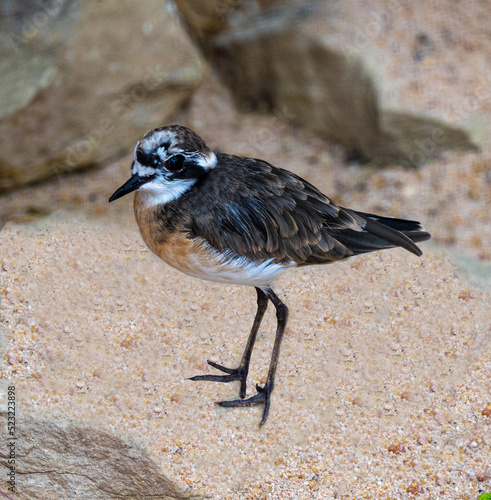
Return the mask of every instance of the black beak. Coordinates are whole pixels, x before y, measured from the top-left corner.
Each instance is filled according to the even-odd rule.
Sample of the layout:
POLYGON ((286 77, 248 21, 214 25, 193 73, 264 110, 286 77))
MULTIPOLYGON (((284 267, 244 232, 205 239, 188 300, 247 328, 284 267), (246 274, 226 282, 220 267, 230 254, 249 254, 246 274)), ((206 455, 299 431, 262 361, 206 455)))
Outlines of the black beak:
POLYGON ((138 188, 149 180, 149 178, 141 178, 138 174, 134 174, 126 183, 117 190, 114 193, 109 199, 109 203, 117 199, 122 197, 127 194, 138 189, 138 188))

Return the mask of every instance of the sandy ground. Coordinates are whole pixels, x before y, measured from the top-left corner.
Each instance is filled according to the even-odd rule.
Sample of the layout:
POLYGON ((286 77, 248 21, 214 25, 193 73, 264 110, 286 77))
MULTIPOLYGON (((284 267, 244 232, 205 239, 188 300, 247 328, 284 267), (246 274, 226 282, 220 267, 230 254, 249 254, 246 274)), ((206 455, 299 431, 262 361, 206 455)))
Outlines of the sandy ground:
MULTIPOLYGON (((237 396, 238 385, 191 382, 186 377, 209 372, 208 358, 232 367, 238 362, 254 314, 255 296, 253 289, 206 283, 189 278, 164 265, 145 248, 134 225, 127 227, 80 214, 61 212, 27 225, 8 224, 1 233, 2 299, 3 327, 8 331, 1 377, 17 386, 19 411, 87 421, 132 437, 146 445, 156 460, 179 485, 215 498, 400 498, 412 491, 423 498, 476 499, 479 491, 490 491, 491 396, 491 304, 486 293, 470 289, 447 260, 431 250, 419 259, 398 248, 326 267, 294 271, 278 283, 277 291, 290 308, 291 318, 284 343, 270 417, 265 427, 259 429, 260 408, 221 409, 213 402, 237 396)), ((268 312, 254 352, 248 390, 265 379, 275 324, 273 311, 268 312)), ((116 210, 130 211, 129 199, 116 210)))
MULTIPOLYGON (((300 174, 344 206, 421 220, 434 237, 421 259, 399 249, 353 259, 333 266, 293 271, 275 287, 290 309, 290 322, 284 342, 268 425, 259 429, 260 408, 221 409, 213 402, 236 397, 238 386, 191 382, 187 377, 208 372, 207 358, 233 367, 239 360, 255 312, 255 293, 252 289, 207 283, 186 277, 163 264, 144 247, 134 221, 130 196, 110 205, 106 198, 129 177, 129 156, 97 171, 66 176, 1 197, 0 218, 10 221, 0 234, 2 328, 5 335, 1 373, 4 382, 16 384, 20 411, 81 420, 131 436, 146 445, 161 468, 181 486, 216 499, 401 498, 477 499, 480 491, 491 491, 491 303, 489 299, 491 246, 491 158, 488 145, 480 154, 452 155, 412 172, 396 167, 382 170, 344 165, 342 150, 301 132, 274 117, 238 114, 213 82, 200 89, 190 106, 174 120, 197 130, 213 148, 262 158, 300 174)), ((276 319, 271 309, 267 314, 253 355, 248 393, 266 377, 276 319)))

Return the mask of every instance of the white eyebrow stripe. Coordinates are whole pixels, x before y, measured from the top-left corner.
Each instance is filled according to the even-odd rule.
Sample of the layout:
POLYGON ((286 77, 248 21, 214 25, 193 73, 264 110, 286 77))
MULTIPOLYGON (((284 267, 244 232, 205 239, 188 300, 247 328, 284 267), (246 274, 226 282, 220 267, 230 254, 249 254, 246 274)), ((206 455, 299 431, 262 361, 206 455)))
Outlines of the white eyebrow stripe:
POLYGON ((215 153, 211 151, 205 155, 198 153, 195 154, 193 160, 194 158, 195 163, 207 170, 213 169, 216 166, 217 160, 215 153))
POLYGON ((135 159, 133 163, 132 173, 133 175, 137 174, 141 177, 146 177, 154 175, 156 173, 156 169, 151 167, 147 167, 142 165, 135 159))
POLYGON ((169 142, 169 149, 175 144, 177 139, 175 134, 168 130, 161 130, 159 131, 152 131, 148 136, 143 139, 143 144, 142 145, 145 150, 155 150, 164 143, 169 142))

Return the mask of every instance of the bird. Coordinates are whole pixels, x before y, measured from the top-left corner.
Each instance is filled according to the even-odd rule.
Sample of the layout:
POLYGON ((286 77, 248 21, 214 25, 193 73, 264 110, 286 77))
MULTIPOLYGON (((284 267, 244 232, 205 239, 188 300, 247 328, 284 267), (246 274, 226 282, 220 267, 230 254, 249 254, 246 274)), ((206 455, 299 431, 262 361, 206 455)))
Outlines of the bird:
POLYGON ((258 159, 212 151, 194 131, 181 125, 172 125, 154 129, 145 134, 135 146, 130 179, 109 197, 111 202, 134 191, 134 213, 142 238, 150 250, 169 265, 190 276, 216 282, 254 287, 257 295, 257 310, 241 360, 237 368, 229 368, 208 359, 208 364, 222 374, 196 375, 190 381, 240 382, 239 399, 216 402, 223 407, 238 407, 263 404, 260 427, 267 423, 281 346, 290 311, 271 288, 275 279, 286 272, 299 267, 332 263, 372 251, 401 247, 419 257, 422 253, 416 243, 430 239, 431 235, 417 221, 386 217, 345 208, 337 204, 311 184, 294 173, 258 159), (268 372, 264 386, 256 385, 256 394, 246 398, 246 384, 252 352, 259 328, 270 301, 276 310, 276 333, 268 372))

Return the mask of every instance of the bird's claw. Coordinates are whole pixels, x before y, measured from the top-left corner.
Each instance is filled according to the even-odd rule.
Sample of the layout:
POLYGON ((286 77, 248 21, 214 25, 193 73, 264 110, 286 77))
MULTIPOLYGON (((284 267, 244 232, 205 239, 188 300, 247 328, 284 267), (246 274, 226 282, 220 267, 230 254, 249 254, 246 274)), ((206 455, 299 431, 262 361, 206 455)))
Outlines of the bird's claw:
POLYGON ((211 366, 227 374, 228 375, 200 375, 189 378, 189 380, 196 381, 211 381, 216 382, 229 383, 235 381, 240 381, 241 385, 239 394, 241 399, 245 398, 246 392, 246 381, 248 372, 248 368, 241 366, 236 369, 232 369, 208 360, 207 363, 211 366))
POLYGON ((271 394, 273 389, 267 382, 264 387, 261 387, 257 384, 256 386, 258 393, 250 398, 244 399, 231 400, 216 402, 217 405, 228 408, 233 407, 242 407, 249 406, 257 404, 264 403, 264 407, 263 414, 260 424, 261 428, 265 423, 269 413, 271 394))
POLYGON ((224 366, 209 360, 207 360, 207 363, 211 366, 223 372, 230 374, 238 374, 240 369, 234 369, 228 368, 224 366))

